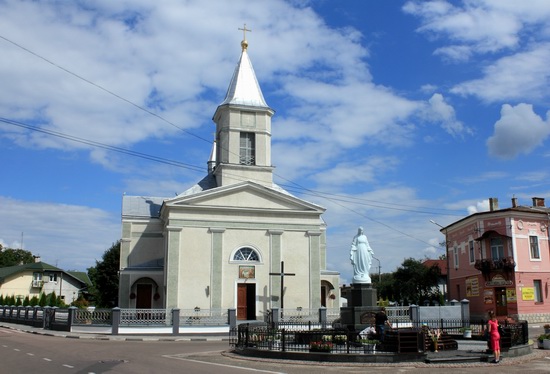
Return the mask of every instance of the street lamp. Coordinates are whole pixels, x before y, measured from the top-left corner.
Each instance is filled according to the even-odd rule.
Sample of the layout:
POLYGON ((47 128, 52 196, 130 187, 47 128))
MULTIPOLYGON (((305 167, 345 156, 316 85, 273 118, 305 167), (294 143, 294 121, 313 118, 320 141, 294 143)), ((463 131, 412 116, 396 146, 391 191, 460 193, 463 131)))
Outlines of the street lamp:
POLYGON ((438 223, 433 220, 430 220, 430 224, 431 223, 441 228, 440 232, 444 230, 445 242, 445 247, 446 265, 447 269, 446 284, 446 288, 445 293, 448 299, 449 297, 450 299, 450 283, 449 260, 448 241, 447 230, 445 227, 438 223))
POLYGON ((380 285, 381 281, 381 264, 379 259, 373 256, 371 257, 376 260, 377 260, 379 265, 378 266, 379 283, 380 285))

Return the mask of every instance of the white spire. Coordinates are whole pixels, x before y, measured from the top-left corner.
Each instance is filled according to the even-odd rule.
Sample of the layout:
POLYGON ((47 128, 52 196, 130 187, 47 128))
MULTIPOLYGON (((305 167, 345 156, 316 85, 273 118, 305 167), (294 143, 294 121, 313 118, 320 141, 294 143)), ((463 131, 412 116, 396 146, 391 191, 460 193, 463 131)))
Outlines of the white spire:
POLYGON ((248 43, 245 38, 241 43, 242 49, 242 53, 239 61, 236 67, 224 101, 220 105, 230 104, 269 108, 264 98, 256 77, 253 67, 247 52, 248 43))
POLYGON ((216 161, 216 156, 217 152, 216 145, 216 141, 214 140, 212 148, 210 157, 208 163, 207 161, 208 169, 208 173, 209 173, 213 172, 215 167, 216 161))

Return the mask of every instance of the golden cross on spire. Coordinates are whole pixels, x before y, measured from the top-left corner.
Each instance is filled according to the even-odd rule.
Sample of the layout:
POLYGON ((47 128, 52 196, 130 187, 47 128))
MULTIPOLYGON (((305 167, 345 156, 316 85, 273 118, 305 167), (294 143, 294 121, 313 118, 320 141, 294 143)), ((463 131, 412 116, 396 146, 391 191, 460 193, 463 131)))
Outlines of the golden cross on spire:
POLYGON ((246 33, 247 31, 251 32, 252 30, 246 28, 246 23, 244 23, 244 27, 242 28, 238 28, 238 30, 242 30, 243 32, 243 40, 246 40, 246 33))
POLYGON ((243 32, 243 40, 241 41, 241 45, 243 52, 247 49, 248 45, 248 43, 246 39, 246 31, 250 31, 251 32, 252 30, 246 28, 246 23, 245 23, 243 28, 238 28, 238 30, 242 30, 243 32))

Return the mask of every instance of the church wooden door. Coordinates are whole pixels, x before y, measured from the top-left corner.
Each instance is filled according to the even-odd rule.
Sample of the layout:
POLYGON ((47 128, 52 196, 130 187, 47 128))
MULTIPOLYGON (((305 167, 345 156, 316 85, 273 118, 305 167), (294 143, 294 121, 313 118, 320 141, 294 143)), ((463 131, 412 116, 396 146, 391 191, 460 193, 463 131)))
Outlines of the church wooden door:
POLYGON ((136 309, 150 309, 152 306, 152 285, 150 284, 138 284, 137 286, 136 309))
POLYGON ((237 290, 237 320, 254 320, 256 312, 255 309, 255 284, 239 283, 237 290))

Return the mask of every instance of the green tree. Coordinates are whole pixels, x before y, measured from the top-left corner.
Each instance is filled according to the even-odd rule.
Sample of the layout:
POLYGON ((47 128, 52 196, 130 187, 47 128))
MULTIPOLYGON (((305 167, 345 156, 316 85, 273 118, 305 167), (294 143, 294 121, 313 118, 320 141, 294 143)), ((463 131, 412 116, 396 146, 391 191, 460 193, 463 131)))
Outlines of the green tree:
POLYGON ((104 252, 101 262, 96 260, 96 266, 88 268, 88 275, 93 285, 90 291, 93 297, 96 306, 110 308, 118 306, 118 300, 119 278, 118 274, 120 267, 120 240, 112 245, 109 249, 104 252))
POLYGON ((395 284, 400 286, 394 288, 397 294, 395 299, 401 301, 406 305, 413 303, 420 305, 426 300, 431 300, 435 299, 439 301, 439 295, 438 280, 441 274, 440 268, 436 265, 427 268, 421 261, 411 258, 405 260, 400 268, 399 267, 393 275, 395 284))
POLYGON ((39 298, 38 305, 42 307, 46 306, 47 304, 47 299, 45 294, 43 293, 41 293, 39 298))
POLYGON ((395 283, 393 273, 384 273, 380 275, 381 280, 378 276, 372 278, 373 283, 373 287, 376 288, 379 299, 392 300, 396 300, 397 296, 395 292, 395 283))
POLYGON ((28 251, 21 249, 4 248, 2 247, 0 251, 0 267, 5 267, 18 265, 22 264, 33 263, 34 261, 34 257, 32 253, 28 251))
POLYGON ((54 290, 53 292, 47 295, 47 305, 52 307, 57 306, 58 306, 57 300, 57 296, 54 290))
POLYGON ((34 295, 30 300, 30 306, 37 306, 39 304, 39 300, 38 296, 34 295))

